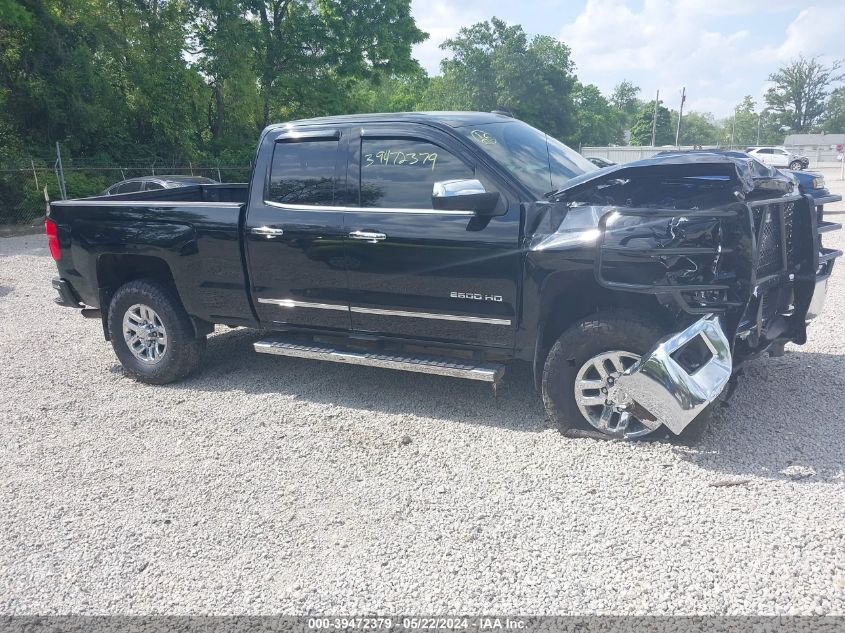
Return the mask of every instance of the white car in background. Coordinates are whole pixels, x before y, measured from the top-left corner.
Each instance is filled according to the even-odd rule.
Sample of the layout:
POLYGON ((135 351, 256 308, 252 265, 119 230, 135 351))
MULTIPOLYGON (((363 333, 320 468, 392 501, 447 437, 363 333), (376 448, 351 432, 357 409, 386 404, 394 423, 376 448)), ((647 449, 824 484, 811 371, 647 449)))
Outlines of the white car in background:
POLYGON ((754 147, 746 149, 747 153, 759 161, 771 167, 786 168, 793 170, 799 170, 806 169, 809 165, 809 160, 805 157, 800 156, 789 151, 783 147, 754 147))

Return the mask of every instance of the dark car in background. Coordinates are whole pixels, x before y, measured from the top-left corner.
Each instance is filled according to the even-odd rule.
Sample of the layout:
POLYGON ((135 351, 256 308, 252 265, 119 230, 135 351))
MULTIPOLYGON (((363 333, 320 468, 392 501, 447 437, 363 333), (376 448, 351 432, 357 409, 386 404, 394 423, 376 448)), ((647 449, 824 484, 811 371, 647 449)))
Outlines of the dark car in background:
POLYGON ((604 158, 598 157, 586 157, 588 161, 589 161, 595 165, 600 168, 608 167, 609 166, 616 165, 617 163, 604 158))
POLYGON ((175 188, 199 184, 220 184, 212 179, 200 176, 166 175, 160 176, 147 176, 123 180, 112 185, 107 189, 103 191, 100 195, 105 196, 175 188))
POLYGON ((819 173, 790 169, 779 169, 766 164, 757 159, 755 154, 736 150, 704 149, 702 150, 671 150, 658 153, 657 156, 667 156, 679 154, 713 154, 751 161, 749 165, 752 172, 761 178, 770 178, 780 174, 784 175, 792 180, 802 194, 812 195, 817 208, 842 200, 842 196, 830 192, 826 187, 824 175, 819 173))
POLYGON ((843 198, 836 194, 832 194, 826 187, 825 179, 823 175, 815 172, 811 172, 790 170, 782 170, 791 175, 796 179, 801 193, 812 195, 818 207, 819 206, 839 201, 843 198))

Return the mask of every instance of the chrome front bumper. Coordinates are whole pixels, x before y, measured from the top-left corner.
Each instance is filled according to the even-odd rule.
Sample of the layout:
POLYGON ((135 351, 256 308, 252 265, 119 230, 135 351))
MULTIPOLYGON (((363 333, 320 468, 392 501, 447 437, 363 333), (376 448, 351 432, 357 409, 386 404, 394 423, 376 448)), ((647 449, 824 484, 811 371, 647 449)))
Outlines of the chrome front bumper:
POLYGON ((724 332, 717 316, 711 314, 704 317, 683 331, 662 339, 650 353, 646 355, 617 380, 617 386, 621 393, 616 396, 623 401, 635 403, 638 418, 649 413, 656 428, 661 423, 678 435, 711 403, 721 394, 732 374, 732 360, 730 343, 724 332), (709 359, 691 373, 676 360, 678 353, 687 345, 695 342, 699 336, 709 352, 709 359))

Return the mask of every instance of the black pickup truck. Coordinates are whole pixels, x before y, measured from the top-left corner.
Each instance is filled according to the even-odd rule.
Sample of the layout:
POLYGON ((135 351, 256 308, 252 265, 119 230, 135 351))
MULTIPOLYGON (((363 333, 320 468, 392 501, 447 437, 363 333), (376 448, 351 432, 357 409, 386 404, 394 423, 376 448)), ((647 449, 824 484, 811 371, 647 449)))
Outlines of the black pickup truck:
POLYGON ((709 153, 677 154, 599 169, 565 145, 515 118, 487 113, 411 113, 320 118, 270 126, 261 136, 249 185, 205 185, 50 203, 46 223, 49 246, 58 266, 58 302, 102 319, 104 332, 129 375, 156 385, 182 379, 197 367, 213 324, 261 329, 268 335, 254 344, 257 352, 431 373, 499 383, 509 361, 530 363, 549 416, 566 432, 637 438, 665 427, 677 434, 721 399, 742 361, 764 352, 781 353, 786 342, 805 343, 807 324, 819 314, 837 251, 822 246, 821 234, 836 228, 788 176, 760 172, 747 159, 709 153))

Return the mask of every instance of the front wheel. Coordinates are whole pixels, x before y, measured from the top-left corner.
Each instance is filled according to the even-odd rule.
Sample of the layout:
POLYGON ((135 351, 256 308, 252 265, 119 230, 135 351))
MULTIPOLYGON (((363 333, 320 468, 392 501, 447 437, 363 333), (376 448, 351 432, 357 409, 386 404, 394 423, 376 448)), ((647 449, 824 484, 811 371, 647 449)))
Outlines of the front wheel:
POLYGON ((663 334, 662 329, 653 321, 636 313, 616 312, 592 315, 577 323, 564 332, 551 348, 544 367, 542 389, 544 404, 548 415, 564 434, 590 433, 627 440, 642 438, 656 431, 661 424, 639 418, 626 408, 626 402, 617 401, 614 385, 618 377, 648 353, 663 334))
POLYGON ((205 336, 197 337, 192 322, 172 288, 159 282, 148 280, 136 280, 121 286, 114 294, 109 307, 108 322, 109 333, 114 351, 127 373, 140 381, 153 384, 166 384, 183 378, 193 371, 199 363, 206 344, 205 336))
POLYGON ((790 162, 789 169, 795 171, 800 170, 804 168, 803 162, 795 160, 797 161, 790 162))

